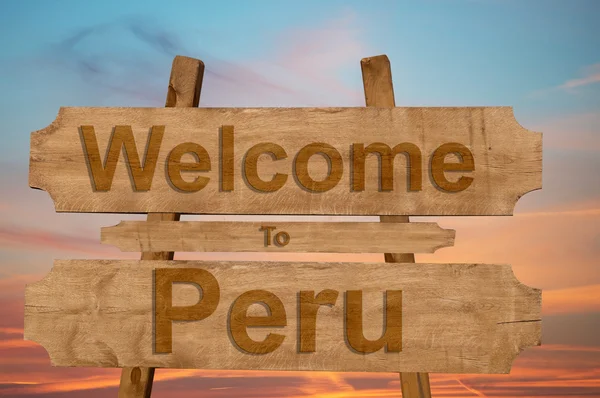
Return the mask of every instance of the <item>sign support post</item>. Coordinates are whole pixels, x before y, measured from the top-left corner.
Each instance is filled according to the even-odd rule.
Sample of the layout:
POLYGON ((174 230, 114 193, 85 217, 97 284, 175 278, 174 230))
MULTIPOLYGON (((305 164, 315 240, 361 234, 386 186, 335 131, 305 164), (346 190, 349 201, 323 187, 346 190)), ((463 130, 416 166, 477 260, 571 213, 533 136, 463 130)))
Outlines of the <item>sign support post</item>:
MULTIPOLYGON (((184 56, 176 56, 173 61, 166 100, 165 107, 198 107, 204 72, 204 65, 202 61, 184 56)), ((122 369, 118 398, 150 398, 155 368, 146 368, 135 367, 122 369)), ((148 213, 147 222, 164 221, 179 221, 181 214, 173 213, 148 213)), ((143 252, 140 260, 173 260, 174 252, 143 252)))
MULTIPOLYGON (((365 58, 361 60, 361 66, 366 106, 379 107, 395 107, 395 101, 390 61, 386 55, 374 56, 376 57, 365 58)), ((402 397, 407 398, 431 398, 429 379, 428 373, 416 373, 402 372, 400 375, 402 393, 402 397)), ((385 261, 391 263, 415 263, 414 253, 384 253, 385 261)), ((380 221, 386 223, 409 223, 409 216, 380 216, 380 221)))

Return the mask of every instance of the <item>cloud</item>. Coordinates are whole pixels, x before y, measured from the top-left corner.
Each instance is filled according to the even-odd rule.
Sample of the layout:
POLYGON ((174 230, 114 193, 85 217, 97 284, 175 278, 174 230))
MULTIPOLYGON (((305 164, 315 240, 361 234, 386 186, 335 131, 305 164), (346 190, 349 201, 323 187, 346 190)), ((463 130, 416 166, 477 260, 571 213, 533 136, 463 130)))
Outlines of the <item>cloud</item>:
POLYGON ((544 291, 542 300, 543 306, 543 315, 551 315, 569 313, 587 313, 596 312, 600 313, 600 284, 597 285, 583 286, 571 288, 544 291))
POLYGON ((530 98, 541 98, 553 93, 560 91, 563 92, 574 93, 578 92, 578 89, 600 83, 600 63, 595 64, 584 67, 580 73, 581 77, 570 79, 559 85, 554 87, 546 88, 534 91, 527 96, 530 98))
MULTIPOLYGON (((47 65, 54 68, 60 75, 80 78, 77 83, 95 87, 107 94, 111 92, 130 97, 138 101, 160 102, 161 96, 152 83, 152 75, 159 72, 152 62, 143 62, 145 57, 129 52, 123 52, 123 44, 133 37, 141 37, 137 24, 131 21, 121 21, 119 22, 93 25, 76 31, 61 41, 52 45, 39 57, 47 65)), ((155 40, 159 40, 158 35, 155 40)), ((146 42, 151 39, 146 38, 146 42)))
POLYGON ((296 28, 290 29, 279 36, 275 44, 274 53, 274 63, 283 67, 292 72, 291 81, 308 82, 312 83, 309 87, 319 92, 325 89, 341 97, 350 97, 347 101, 352 102, 356 106, 364 105, 363 93, 355 87, 360 87, 359 60, 370 55, 367 47, 361 38, 364 34, 360 26, 359 16, 351 10, 347 10, 338 17, 326 21, 320 26, 308 29, 304 28, 296 28), (339 78, 340 70, 352 68, 357 78, 356 86, 349 87, 339 78))
POLYGON ((98 256, 116 255, 121 258, 135 258, 139 257, 139 253, 122 253, 111 246, 107 245, 102 245, 99 238, 99 229, 95 238, 79 233, 66 234, 61 232, 35 228, 0 225, 0 248, 1 250, 22 252, 25 248, 28 252, 57 252, 63 255, 71 255, 76 253, 89 255, 97 257, 98 256))
POLYGON ((600 83, 600 63, 588 66, 583 69, 582 77, 568 80, 558 87, 562 89, 570 90, 584 86, 600 83))
POLYGON ((101 250, 95 250, 99 245, 98 239, 94 240, 89 238, 76 235, 67 235, 55 232, 38 229, 26 229, 18 227, 10 228, 6 226, 0 226, 0 246, 11 247, 15 245, 22 246, 34 247, 38 250, 44 248, 82 252, 93 251, 96 255, 101 250))
POLYGON ((600 151, 600 111, 550 117, 546 118, 544 122, 538 124, 531 130, 543 132, 544 148, 548 148, 565 150, 590 151, 600 151))
MULTIPOLYGON (((208 398, 263 397, 321 398, 397 397, 401 388, 398 373, 355 373, 299 372, 227 371, 179 370, 157 369, 152 397, 182 397, 194 392, 208 398)), ((600 370, 599 366, 600 350, 592 347, 543 346, 523 353, 515 361, 510 375, 468 375, 430 374, 432 395, 436 397, 471 397, 477 395, 491 397, 539 397, 594 396, 600 393, 600 370)), ((28 396, 44 393, 48 397, 75 397, 84 393, 88 396, 101 396, 97 393, 102 390, 106 395, 119 385, 119 369, 55 368, 32 362, 32 373, 12 372, 0 378, 0 383, 4 383, 2 392, 12 396, 28 396)))
POLYGON ((44 275, 18 274, 10 275, 4 277, 0 277, 0 299, 3 299, 7 297, 13 297, 17 295, 21 296, 23 294, 25 286, 28 283, 42 279, 44 275))
POLYGON ((181 39, 180 32, 162 27, 159 22, 141 17, 120 18, 114 22, 94 25, 78 30, 47 48, 28 62, 32 68, 42 63, 59 75, 59 79, 65 79, 76 84, 77 89, 93 88, 95 105, 99 102, 114 101, 113 97, 126 102, 135 101, 134 105, 163 106, 170 72, 164 68, 170 65, 174 55, 185 55, 201 59, 206 65, 205 74, 209 79, 210 97, 224 95, 236 98, 235 93, 246 90, 253 92, 255 96, 267 98, 274 92, 289 96, 299 94, 284 84, 275 84, 272 80, 246 66, 218 58, 201 49, 193 46, 181 39), (213 90, 214 80, 217 87, 213 90), (224 88, 226 93, 221 92, 224 88))
POLYGON ((455 217, 437 218, 419 217, 412 221, 436 221, 444 228, 456 229, 455 246, 443 248, 432 254, 416 254, 417 262, 450 263, 454 262, 511 264, 516 277, 524 284, 543 289, 565 289, 599 284, 598 259, 600 252, 600 202, 596 202, 594 207, 579 209, 569 204, 541 212, 516 213, 514 217, 455 217))
POLYGON ((159 52, 171 57, 173 57, 179 53, 185 51, 180 39, 174 34, 163 29, 158 28, 154 25, 143 24, 142 21, 133 22, 133 21, 126 25, 127 27, 137 38, 151 46, 159 52))
POLYGON ((222 59, 182 38, 185 32, 163 27, 160 22, 137 16, 122 18, 114 22, 94 25, 78 30, 51 46, 28 63, 32 68, 42 63, 59 75, 59 79, 68 79, 80 90, 87 85, 94 94, 94 102, 89 105, 114 101, 125 102, 135 101, 134 105, 163 106, 169 72, 165 69, 176 55, 184 55, 201 59, 206 66, 201 103, 211 106, 317 106, 325 103, 338 105, 346 103, 362 105, 361 92, 355 88, 348 88, 338 77, 339 68, 352 67, 359 77, 359 60, 367 54, 359 32, 354 26, 358 15, 348 12, 339 17, 328 20, 320 28, 310 29, 289 28, 274 36, 273 41, 265 45, 267 57, 236 60, 222 59))
MULTIPOLYGON (((555 314, 543 314, 542 319, 542 344, 559 345, 595 347, 600 353, 600 335, 597 330, 600 330, 600 312, 590 312, 570 313, 564 312, 555 314)), ((547 307, 543 302, 544 309, 547 307)))
POLYGON ((325 70, 334 71, 341 67, 347 66, 348 63, 358 63, 361 58, 365 56, 366 47, 360 37, 365 33, 359 26, 359 15, 348 8, 343 14, 336 18, 326 20, 320 26, 311 28, 291 28, 279 36, 275 50, 278 55, 279 62, 293 70, 298 70, 308 74, 313 74, 315 70, 325 70))
POLYGON ((184 55, 201 59, 206 66, 201 104, 217 106, 360 106, 364 104, 360 82, 360 59, 370 54, 362 38, 360 15, 346 9, 341 15, 324 20, 321 25, 313 28, 289 27, 271 36, 271 42, 266 43, 261 54, 236 60, 220 58, 184 39, 186 33, 171 27, 164 27, 160 22, 139 16, 122 17, 114 22, 94 25, 78 30, 51 46, 29 63, 33 68, 42 63, 60 75, 60 79, 76 80, 77 90, 83 85, 93 89, 95 103, 117 100, 127 102, 134 100, 138 105, 163 106, 169 72, 165 70, 175 55, 184 55), (340 78, 340 71, 351 70, 357 81, 349 85, 340 78))

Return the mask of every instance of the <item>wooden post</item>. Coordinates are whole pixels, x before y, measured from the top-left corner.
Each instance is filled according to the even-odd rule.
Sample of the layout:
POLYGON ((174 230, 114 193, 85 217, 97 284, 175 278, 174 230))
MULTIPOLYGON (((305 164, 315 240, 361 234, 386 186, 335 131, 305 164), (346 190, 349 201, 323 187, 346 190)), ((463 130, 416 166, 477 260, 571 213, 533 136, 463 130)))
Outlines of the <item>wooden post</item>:
MULTIPOLYGON (((188 57, 176 56, 173 60, 165 107, 198 107, 204 71, 204 65, 202 61, 188 57)), ((133 368, 122 368, 118 398, 150 398, 155 368, 145 368, 135 367, 133 368)), ((181 215, 174 213, 149 213, 146 221, 179 221, 181 215)), ((173 260, 174 252, 144 252, 141 256, 141 260, 173 260)))
MULTIPOLYGON (((376 57, 365 58, 361 60, 361 66, 366 106, 377 107, 395 107, 395 102, 390 62, 386 55, 374 56, 376 57)), ((408 373, 404 372, 400 374, 402 394, 402 398, 431 398, 429 379, 428 373, 408 373)), ((399 263, 415 263, 415 258, 413 253, 384 253, 385 261, 399 263)), ((409 223, 409 216, 380 216, 380 222, 409 223)))

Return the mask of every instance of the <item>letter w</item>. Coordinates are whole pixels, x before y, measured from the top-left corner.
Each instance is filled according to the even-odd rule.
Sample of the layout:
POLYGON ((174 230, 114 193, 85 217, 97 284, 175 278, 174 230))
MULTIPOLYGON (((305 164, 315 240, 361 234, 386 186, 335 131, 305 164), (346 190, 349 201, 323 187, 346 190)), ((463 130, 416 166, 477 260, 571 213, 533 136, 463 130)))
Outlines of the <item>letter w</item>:
POLYGON ((146 191, 150 189, 164 132, 165 126, 153 126, 150 133, 143 166, 141 165, 131 126, 116 126, 113 135, 108 144, 104 165, 102 163, 94 128, 93 126, 80 126, 84 143, 84 152, 93 180, 94 190, 99 191, 106 191, 110 190, 120 153, 123 146, 126 164, 134 184, 135 191, 146 191))

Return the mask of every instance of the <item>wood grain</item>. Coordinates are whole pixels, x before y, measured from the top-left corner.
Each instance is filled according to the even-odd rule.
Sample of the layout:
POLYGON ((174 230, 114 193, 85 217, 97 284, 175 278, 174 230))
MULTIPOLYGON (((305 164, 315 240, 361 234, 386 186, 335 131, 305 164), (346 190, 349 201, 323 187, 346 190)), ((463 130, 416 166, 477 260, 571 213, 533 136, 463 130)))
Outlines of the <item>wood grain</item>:
POLYGON ((322 252, 355 253, 409 252, 430 253, 442 247, 453 246, 455 231, 442 229, 435 223, 420 223, 401 225, 361 222, 200 222, 193 221, 179 222, 147 222, 123 221, 115 226, 101 228, 101 239, 102 243, 116 246, 125 252, 146 251, 212 252, 322 252), (288 242, 284 245, 276 243, 276 236, 281 233, 288 233, 288 242))
MULTIPOLYGON (((366 106, 375 107, 395 107, 395 102, 394 89, 390 61, 386 55, 378 56, 361 59, 361 68, 366 106)), ((406 372, 400 373, 401 389, 403 398, 431 398, 431 392, 429 384, 429 375, 425 373, 406 372)), ((407 263, 415 263, 415 258, 414 253, 416 249, 403 251, 399 250, 395 251, 385 251, 384 258, 386 262, 407 263)), ((381 223, 409 223, 410 221, 408 216, 380 216, 381 223)))
POLYGON ((402 398, 431 398, 431 390, 429 378, 429 373, 407 372, 402 372, 400 378, 401 382, 402 398))
MULTIPOLYGON (((527 192, 541 187, 541 134, 527 131, 515 121, 511 107, 421 108, 399 108, 359 107, 350 108, 61 108, 57 119, 46 129, 33 133, 31 139, 30 186, 49 191, 58 212, 111 212, 115 213, 166 212, 204 214, 315 214, 372 215, 511 215, 517 199, 527 192), (101 156, 105 156, 114 126, 130 126, 140 159, 142 160, 152 126, 166 126, 160 148, 154 148, 149 152, 159 151, 149 191, 135 191, 122 155, 116 166, 110 191, 95 191, 85 158, 80 129, 82 125, 93 126, 101 156), (393 176, 393 191, 380 191, 392 182, 380 182, 378 155, 366 153, 364 191, 352 191, 350 161, 351 145, 381 143, 391 148, 408 141, 418 147, 422 155, 421 165, 411 163, 411 167, 421 167, 422 188, 408 191, 406 157, 400 153, 395 159, 395 171, 382 176, 393 176), (463 175, 473 179, 467 188, 459 192, 447 192, 434 184, 430 161, 437 148, 448 143, 458 143, 472 152, 475 170, 471 172, 446 172, 444 177, 453 182, 463 175), (187 182, 199 177, 210 179, 202 190, 192 192, 197 186, 179 188, 170 183, 167 160, 173 148, 186 143, 194 143, 202 146, 210 157, 211 171, 186 171, 181 175, 187 182), (255 178, 252 170, 242 170, 246 153, 260 143, 271 143, 282 148, 287 156, 278 160, 266 153, 257 158, 256 173, 265 182, 279 175, 287 181, 275 181, 275 191, 261 190, 244 180, 243 174, 255 178), (233 149, 226 149, 225 154, 233 153, 233 161, 220 159, 219 145, 222 126, 234 126, 233 149), (313 154, 307 167, 310 179, 302 175, 307 154, 313 154), (330 169, 325 155, 315 153, 318 149, 330 153, 330 169), (232 171, 233 177, 225 175, 224 171, 232 171)), ((446 163, 456 162, 455 155, 448 155, 446 163)), ((193 163, 192 155, 187 153, 185 162, 193 163)), ((177 163, 177 156, 172 155, 171 161, 177 163)), ((144 188, 143 179, 140 173, 140 186, 144 188)))
MULTIPOLYGON (((188 57, 176 56, 173 60, 165 105, 167 107, 198 107, 204 71, 204 65, 202 61, 188 57)), ((122 369, 118 394, 119 398, 150 398, 155 370, 156 369, 135 367, 131 368, 126 367, 122 369)), ((141 260, 172 260, 174 256, 173 251, 142 251, 141 260)), ((175 213, 152 213, 147 216, 147 222, 174 221, 179 221, 180 215, 175 213)))
MULTIPOLYGON (((27 286, 25 296, 25 338, 43 344, 55 366, 144 367, 161 367, 215 369, 442 372, 447 373, 507 373, 520 350, 540 343, 541 291, 518 283, 508 265, 458 264, 327 263, 155 261, 56 260, 52 270, 43 280, 27 286), (153 275, 156 269, 200 269, 211 272, 220 286, 220 300, 213 314, 201 321, 173 322, 172 354, 153 354, 153 275), (228 319, 231 306, 239 295, 257 289, 271 292, 282 302, 286 312, 287 326, 278 328, 251 328, 247 330, 252 340, 261 341, 270 331, 286 336, 280 347, 265 355, 247 354, 233 345, 228 334, 228 319), (402 351, 358 354, 349 349, 344 340, 344 292, 360 289, 362 296, 365 338, 376 339, 382 334, 382 298, 385 291, 402 290, 402 351), (317 316, 316 343, 315 351, 298 353, 298 296, 301 291, 321 292, 326 289, 338 290, 339 296, 334 307, 322 306, 317 316)), ((192 284, 174 283, 173 288, 173 306, 193 306, 200 298, 198 288, 192 284)), ((265 316, 265 308, 254 304, 247 313, 253 316, 265 316)))

